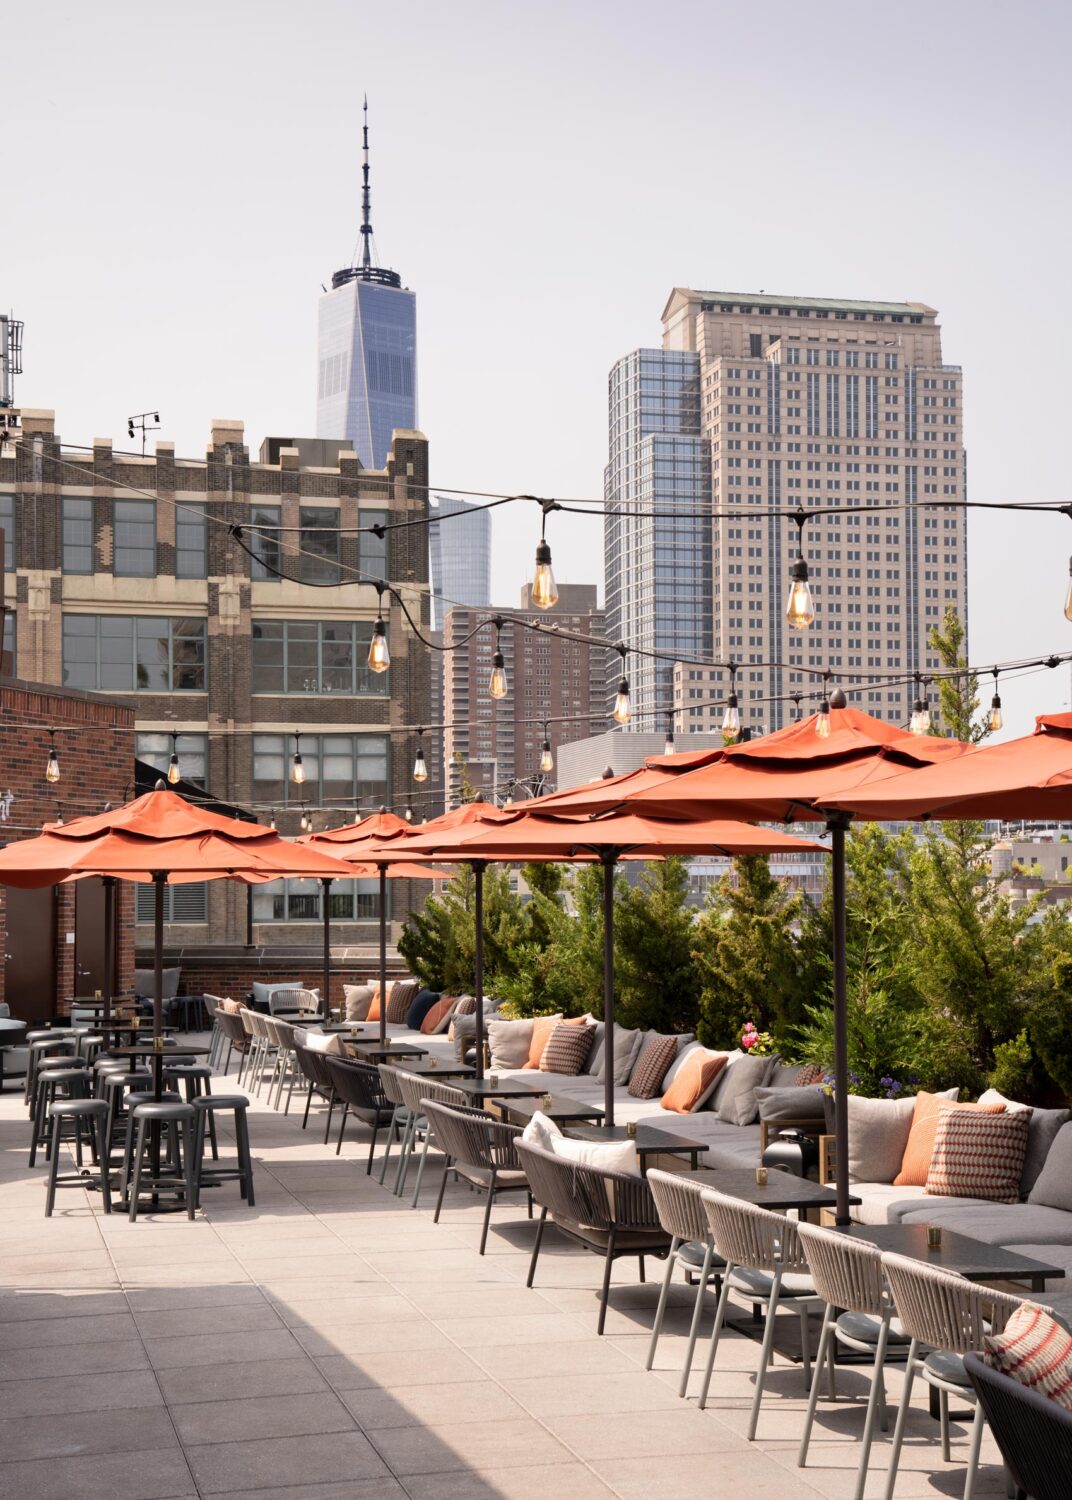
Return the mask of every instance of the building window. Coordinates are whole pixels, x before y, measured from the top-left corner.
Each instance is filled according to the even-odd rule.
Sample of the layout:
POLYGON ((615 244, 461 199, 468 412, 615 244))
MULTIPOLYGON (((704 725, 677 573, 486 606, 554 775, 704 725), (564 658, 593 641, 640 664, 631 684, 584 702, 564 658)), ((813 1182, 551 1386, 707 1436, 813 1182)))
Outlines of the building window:
POLYGON ((113 500, 113 529, 114 539, 113 572, 116 576, 151 577, 156 576, 156 509, 153 500, 113 500))
POLYGON ((340 578, 339 510, 334 507, 300 506, 300 533, 299 578, 302 583, 338 582, 340 578))
POLYGON ((252 692, 270 694, 311 694, 382 695, 389 692, 389 672, 377 675, 368 671, 367 658, 373 627, 370 621, 341 621, 313 622, 258 620, 252 623, 252 692))
MULTIPOLYGON (((323 888, 317 879, 275 881, 258 886, 253 891, 253 920, 257 923, 282 922, 323 922, 323 888)), ((330 888, 329 901, 329 916, 334 921, 370 921, 379 919, 379 879, 362 880, 335 880, 330 888)))
POLYGON ((3 531, 4 539, 4 569, 8 572, 13 571, 16 565, 15 530, 15 498, 13 494, 0 494, 0 527, 3 531))
POLYGON ((4 610, 3 625, 2 654, 10 659, 10 675, 17 675, 17 632, 16 615, 13 609, 4 610))
MULTIPOLYGON (((196 924, 208 923, 208 890, 206 881, 163 886, 163 917, 165 922, 196 924)), ((136 923, 152 923, 155 918, 155 889, 150 883, 138 883, 136 887, 136 923)))
POLYGON ((207 574, 206 549, 206 517, 204 507, 183 502, 176 510, 176 543, 175 576, 179 578, 204 578, 207 574))
MULTIPOLYGON (((388 540, 389 532, 381 538, 370 532, 362 531, 359 536, 359 570, 364 582, 390 578, 388 540)), ((367 510, 362 509, 359 513, 359 526, 365 527, 377 524, 386 524, 389 518, 387 511, 367 510)))
POLYGON ((94 503, 92 499, 64 497, 62 501, 62 568, 64 573, 83 575, 91 575, 94 571, 94 503))
POLYGON ((250 563, 250 575, 253 580, 278 581, 280 565, 279 533, 281 525, 281 507, 277 505, 257 505, 251 508, 249 543, 253 556, 250 563))
POLYGON ((204 691, 206 686, 206 623, 205 619, 63 614, 63 685, 92 691, 147 692, 204 691))
POLYGON ((253 793, 255 802, 266 808, 299 805, 332 807, 347 811, 372 809, 390 801, 390 737, 382 734, 320 735, 302 732, 300 745, 306 781, 300 786, 291 781, 289 774, 295 735, 263 734, 253 735, 253 793))
MULTIPOLYGON (((202 733, 179 733, 174 743, 179 760, 182 779, 207 789, 207 735, 202 733)), ((165 775, 169 767, 173 741, 170 732, 145 732, 135 735, 135 752, 138 759, 165 775)))

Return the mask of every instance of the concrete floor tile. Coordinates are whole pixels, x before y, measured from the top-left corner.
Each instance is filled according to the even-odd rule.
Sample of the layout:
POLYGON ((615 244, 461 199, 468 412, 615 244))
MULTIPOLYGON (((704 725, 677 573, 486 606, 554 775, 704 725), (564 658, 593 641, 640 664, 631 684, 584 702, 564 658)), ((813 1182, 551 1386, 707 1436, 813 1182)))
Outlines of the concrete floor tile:
POLYGON ((5 1353, 23 1349, 39 1350, 56 1345, 68 1346, 84 1343, 95 1344, 106 1341, 137 1336, 137 1328, 133 1318, 128 1311, 118 1311, 81 1317, 67 1317, 55 1309, 48 1318, 25 1319, 8 1324, 5 1328, 2 1343, 5 1353))
POLYGON ((317 1359, 316 1364, 337 1391, 346 1392, 378 1387, 388 1391, 398 1386, 407 1389, 422 1382, 443 1385, 483 1380, 485 1372, 462 1352, 445 1343, 442 1347, 413 1350, 390 1349, 359 1354, 326 1356, 317 1359))
MULTIPOLYGON (((218 1399, 176 1406, 173 1415, 180 1441, 186 1446, 232 1442, 239 1436, 243 1439, 277 1438, 346 1432, 355 1430, 353 1415, 330 1390, 303 1394, 291 1392, 229 1400, 218 1399)), ((239 1384, 232 1388, 238 1392, 243 1387, 239 1384)))
POLYGON ((218 1362, 246 1362, 268 1360, 283 1360, 298 1356, 303 1352, 291 1334, 284 1329, 232 1334, 213 1334, 209 1333, 148 1339, 144 1343, 153 1368, 164 1369, 193 1364, 203 1365, 218 1362))
POLYGON ((579 1457, 589 1460, 666 1455, 722 1453, 747 1446, 745 1440, 732 1433, 709 1412, 701 1412, 682 1403, 678 1409, 657 1409, 646 1414, 642 1422, 632 1415, 601 1413, 597 1422, 585 1415, 555 1415, 545 1419, 550 1430, 579 1457))
POLYGON ((0 1382, 16 1379, 46 1378, 55 1375, 108 1374, 114 1371, 149 1369, 149 1362, 142 1341, 134 1336, 125 1339, 70 1345, 56 1345, 40 1348, 5 1349, 0 1339, 0 1382))
POLYGON ((573 1460, 573 1456, 538 1423, 527 1417, 519 1419, 451 1423, 447 1425, 386 1428, 377 1430, 371 1439, 393 1472, 403 1479, 415 1474, 438 1474, 461 1469, 479 1469, 497 1465, 512 1467, 564 1464, 573 1460))
POLYGON ((357 1432, 339 1432, 326 1441, 320 1436, 262 1439, 186 1447, 186 1454, 202 1495, 214 1495, 266 1486, 304 1486, 326 1481, 361 1480, 389 1476, 387 1468, 367 1438, 357 1432))
POLYGON ((519 1468, 494 1468, 422 1475, 406 1475, 406 1487, 413 1500, 549 1500, 607 1500, 615 1494, 592 1470, 579 1463, 561 1463, 519 1468))
POLYGON ((344 1395, 345 1403, 363 1429, 370 1433, 381 1428, 422 1426, 433 1427, 455 1422, 462 1423, 479 1421, 522 1420, 528 1415, 523 1407, 495 1382, 478 1379, 470 1382, 441 1384, 419 1384, 391 1389, 371 1387, 351 1390, 344 1395))
POLYGON ((170 1416, 160 1403, 154 1407, 138 1407, 136 1418, 124 1410, 67 1412, 59 1422, 54 1416, 7 1418, 0 1421, 0 1451, 8 1461, 70 1456, 80 1454, 135 1453, 144 1449, 165 1449, 176 1442, 170 1416))
POLYGON ((653 1380, 647 1372, 602 1373, 594 1380, 591 1374, 573 1375, 559 1374, 534 1378, 527 1375, 523 1366, 520 1373, 499 1375, 504 1387, 533 1416, 545 1421, 559 1416, 614 1415, 633 1412, 646 1413, 660 1409, 675 1410, 683 1405, 675 1392, 653 1380))
POLYGON ((112 1371, 103 1378, 90 1380, 74 1374, 4 1381, 0 1385, 0 1412, 6 1418, 13 1418, 136 1409, 163 1405, 163 1398, 155 1380, 143 1368, 129 1371, 112 1371))
MULTIPOLYGON (((580 1323, 564 1315, 544 1311, 534 1310, 531 1314, 460 1318, 441 1317, 437 1324, 447 1336, 464 1348, 498 1343, 515 1345, 529 1341, 540 1343, 551 1341, 566 1343, 584 1341, 590 1332, 580 1323)), ((540 1304, 534 1302, 534 1309, 538 1309, 540 1304)))
POLYGON ((314 1353, 320 1363, 336 1355, 360 1355, 371 1352, 449 1348, 450 1340, 435 1325, 421 1318, 401 1323, 343 1324, 328 1337, 311 1330, 296 1330, 295 1339, 301 1352, 314 1353))
POLYGON ((329 1390, 328 1382, 310 1359, 300 1355, 292 1358, 238 1363, 216 1363, 157 1370, 156 1378, 169 1406, 175 1408, 186 1404, 229 1400, 239 1394, 243 1397, 289 1397, 329 1390))
POLYGON ((134 1315, 139 1332, 145 1340, 178 1336, 186 1336, 204 1333, 229 1333, 280 1329, 284 1326, 277 1312, 265 1298, 233 1306, 220 1305, 200 1308, 158 1309, 139 1311, 134 1315))
POLYGON ((187 1463, 180 1449, 176 1446, 168 1449, 139 1451, 134 1459, 129 1452, 87 1455, 0 1464, 0 1495, 11 1496, 15 1500, 89 1500, 165 1500, 196 1495, 197 1491, 187 1463))

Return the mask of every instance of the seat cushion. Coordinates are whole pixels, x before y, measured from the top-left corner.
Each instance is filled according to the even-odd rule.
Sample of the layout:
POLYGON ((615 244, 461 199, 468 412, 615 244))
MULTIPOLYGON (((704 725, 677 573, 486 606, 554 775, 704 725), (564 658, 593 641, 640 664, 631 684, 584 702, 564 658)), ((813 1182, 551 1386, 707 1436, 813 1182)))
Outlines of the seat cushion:
POLYGON ((856 1222, 874 1225, 905 1222, 911 1214, 920 1214, 920 1221, 929 1221, 939 1208, 988 1207, 985 1200, 962 1198, 924 1196, 918 1189, 899 1187, 887 1182, 877 1183, 853 1183, 852 1191, 861 1197, 861 1205, 852 1207, 851 1214, 856 1222))
MULTIPOLYGON (((656 1253, 669 1246, 670 1236, 661 1230, 646 1231, 642 1230, 619 1230, 615 1233, 614 1244, 616 1251, 634 1251, 649 1253, 656 1253)), ((606 1248, 610 1238, 609 1230, 584 1225, 552 1215, 553 1220, 563 1231, 576 1237, 597 1248, 606 1248)))
MULTIPOLYGON (((528 1181, 524 1170, 512 1168, 505 1168, 497 1171, 495 1177, 496 1188, 517 1188, 526 1187, 528 1181)), ((475 1166, 456 1164, 459 1175, 475 1185, 487 1187, 491 1178, 491 1169, 475 1166)))
POLYGON ((961 1355, 945 1351, 937 1350, 926 1356, 923 1367, 924 1379, 929 1375, 940 1382, 971 1390, 971 1384, 961 1355))
POLYGON ((1072 1124, 1065 1124, 1057 1133, 1040 1173, 1029 1194, 1028 1203, 1061 1210, 1072 1210, 1072 1124))
MULTIPOLYGON (((770 1296, 774 1278, 772 1273, 751 1268, 737 1267, 731 1274, 729 1280, 732 1289, 760 1301, 765 1300, 770 1296)), ((818 1296, 810 1276, 800 1273, 788 1272, 782 1278, 779 1295, 789 1298, 818 1296)))
POLYGON ((940 1207, 924 1206, 922 1210, 905 1212, 901 1223, 932 1223, 955 1232, 959 1232, 988 1244, 1018 1248, 1026 1244, 1066 1246, 1072 1244, 1072 1213, 1033 1204, 992 1204, 977 1206, 954 1204, 940 1207))
MULTIPOLYGON (((877 1345, 882 1320, 877 1316, 865 1313, 847 1312, 842 1314, 836 1319, 835 1328, 837 1333, 844 1336, 847 1340, 872 1347, 877 1345)), ((894 1318, 890 1322, 887 1338, 887 1344, 908 1345, 910 1338, 899 1321, 894 1318)))

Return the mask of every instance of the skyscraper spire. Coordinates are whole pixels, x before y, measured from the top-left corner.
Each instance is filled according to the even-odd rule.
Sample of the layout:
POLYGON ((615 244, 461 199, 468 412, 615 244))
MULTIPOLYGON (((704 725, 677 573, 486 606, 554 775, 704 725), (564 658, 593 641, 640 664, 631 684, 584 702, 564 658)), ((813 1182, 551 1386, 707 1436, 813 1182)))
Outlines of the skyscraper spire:
POLYGON ((368 124, 368 102, 365 94, 363 104, 363 120, 362 215, 361 234, 363 243, 361 264, 363 272, 367 274, 371 270, 372 262, 371 254, 372 226, 370 216, 370 179, 368 124))

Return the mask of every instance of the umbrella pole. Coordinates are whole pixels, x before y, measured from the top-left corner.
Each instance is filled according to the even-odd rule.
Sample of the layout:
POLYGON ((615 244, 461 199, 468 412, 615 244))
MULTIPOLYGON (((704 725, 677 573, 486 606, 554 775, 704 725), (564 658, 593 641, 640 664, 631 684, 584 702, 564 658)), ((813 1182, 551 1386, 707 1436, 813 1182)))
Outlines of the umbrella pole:
POLYGON ((484 931, 483 879, 485 866, 483 862, 474 861, 471 866, 475 879, 474 900, 475 926, 474 982, 475 1002, 475 1059, 476 1077, 478 1081, 483 1079, 484 1022, 483 999, 484 931))
POLYGON ((321 878, 323 909, 323 1005, 325 1022, 330 1021, 330 978, 331 970, 330 947, 330 889, 333 882, 332 877, 321 878))
POLYGON ((381 1047, 386 1044, 386 1016, 387 1002, 386 981, 387 961, 386 957, 387 941, 387 916, 386 912, 387 894, 387 864, 379 863, 379 872, 380 968, 380 987, 379 1030, 381 1047))
MULTIPOLYGON (((153 1060, 154 1096, 158 1102, 162 1094, 163 1040, 162 1028, 163 1020, 163 945, 165 872, 156 871, 152 875, 154 890, 154 943, 153 1060)), ((154 1122, 153 1139, 153 1167, 154 1177, 159 1175, 159 1127, 154 1122)))
POLYGON ((603 868, 604 1004, 604 1040, 605 1126, 614 1127, 614 1102, 613 1037, 615 1002, 614 993, 614 881, 618 852, 612 851, 601 856, 603 868))
POLYGON ((827 826, 832 838, 832 896, 833 918, 832 948, 833 964, 835 1140, 836 1166, 836 1198, 835 1221, 840 1228, 852 1222, 849 1210, 847 1097, 848 1091, 846 867, 845 854, 845 839, 850 817, 849 813, 831 816, 827 826))
POLYGON ((116 878, 111 876, 103 876, 102 881, 104 892, 104 924, 105 930, 103 984, 103 1008, 101 1028, 104 1039, 105 1051, 110 1043, 108 1034, 111 1021, 112 997, 114 982, 115 950, 115 896, 116 878))

